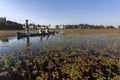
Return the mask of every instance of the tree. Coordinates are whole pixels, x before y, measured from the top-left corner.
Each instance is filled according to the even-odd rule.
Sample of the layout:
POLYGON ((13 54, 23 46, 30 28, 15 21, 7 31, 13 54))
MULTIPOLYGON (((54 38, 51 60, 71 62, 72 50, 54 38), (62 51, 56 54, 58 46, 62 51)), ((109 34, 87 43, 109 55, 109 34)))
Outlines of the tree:
POLYGON ((23 29, 23 28, 22 24, 8 20, 6 22, 6 18, 0 18, 0 30, 14 30, 23 29))
POLYGON ((120 30, 120 25, 118 27, 120 30))
POLYGON ((115 29, 115 27, 111 25, 110 26, 106 26, 107 29, 115 29))
POLYGON ((54 26, 58 29, 59 29, 59 25, 54 26))

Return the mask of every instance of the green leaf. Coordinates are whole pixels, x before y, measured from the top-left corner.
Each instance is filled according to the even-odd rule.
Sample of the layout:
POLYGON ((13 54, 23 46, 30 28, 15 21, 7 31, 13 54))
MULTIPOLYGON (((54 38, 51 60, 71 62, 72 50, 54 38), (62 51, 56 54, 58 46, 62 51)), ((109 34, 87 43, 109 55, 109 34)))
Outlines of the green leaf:
POLYGON ((39 76, 38 77, 37 75, 36 80, 43 80, 43 78, 39 76))

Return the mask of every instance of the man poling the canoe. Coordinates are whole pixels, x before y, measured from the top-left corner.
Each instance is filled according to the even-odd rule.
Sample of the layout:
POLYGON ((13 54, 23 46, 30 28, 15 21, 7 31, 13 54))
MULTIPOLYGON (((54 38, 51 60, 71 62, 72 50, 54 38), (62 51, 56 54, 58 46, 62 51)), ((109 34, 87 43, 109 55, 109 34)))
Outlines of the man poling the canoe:
POLYGON ((28 34, 29 34, 29 29, 28 20, 26 18, 25 29, 25 33, 28 34))
POLYGON ((37 33, 29 33, 29 27, 28 20, 24 20, 26 21, 25 26, 25 33, 17 32, 17 36, 19 40, 20 39, 26 37, 30 37, 39 36, 52 35, 53 34, 54 36, 55 32, 56 31, 49 31, 49 28, 48 27, 44 28, 44 32, 41 27, 40 29, 39 27, 39 32, 37 33))

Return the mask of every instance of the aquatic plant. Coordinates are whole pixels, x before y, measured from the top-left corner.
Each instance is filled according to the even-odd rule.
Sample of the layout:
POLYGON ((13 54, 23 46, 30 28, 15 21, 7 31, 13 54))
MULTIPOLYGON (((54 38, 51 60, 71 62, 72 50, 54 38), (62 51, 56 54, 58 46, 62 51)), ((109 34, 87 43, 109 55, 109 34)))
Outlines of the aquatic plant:
MULTIPOLYGON (((33 48, 32 46, 27 49, 27 51, 24 51, 20 50, 18 55, 14 54, 9 55, 5 56, 0 56, 0 80, 16 80, 14 79, 21 80, 113 80, 120 79, 120 62, 119 45, 117 45, 117 41, 116 43, 115 41, 113 46, 112 43, 111 39, 108 40, 107 45, 102 47, 99 44, 98 46, 100 40, 97 40, 100 38, 95 38, 95 41, 91 41, 86 43, 84 41, 85 40, 89 38, 89 36, 86 38, 82 37, 83 39, 83 42, 82 39, 80 43, 79 39, 75 43, 73 39, 76 36, 67 36, 67 34, 65 32, 66 35, 70 40, 64 42, 68 44, 61 43, 45 43, 41 48, 40 46, 40 51, 36 52, 32 50, 33 48)), ((98 32, 102 32, 101 30, 98 32)), ((94 32, 96 31, 91 31, 94 32)), ((77 34, 76 32, 75 35, 77 34)))

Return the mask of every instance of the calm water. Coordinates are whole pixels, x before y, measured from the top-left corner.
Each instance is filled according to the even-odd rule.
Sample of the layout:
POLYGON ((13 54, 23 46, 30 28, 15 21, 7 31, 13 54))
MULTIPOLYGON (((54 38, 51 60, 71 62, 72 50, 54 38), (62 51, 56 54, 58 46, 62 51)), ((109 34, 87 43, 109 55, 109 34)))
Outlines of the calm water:
POLYGON ((19 40, 18 41, 17 37, 8 37, 8 38, 4 40, 0 40, 0 55, 4 55, 8 54, 17 53, 23 51, 29 51, 30 49, 35 52, 42 51, 43 46, 44 47, 49 48, 52 46, 56 45, 60 45, 64 48, 74 47, 78 47, 82 49, 83 47, 83 50, 86 46, 100 48, 105 48, 109 46, 113 48, 116 48, 119 52, 120 48, 120 34, 118 33, 107 33, 97 34, 99 33, 95 34, 86 34, 78 35, 80 34, 72 35, 71 34, 65 35, 61 33, 61 34, 52 35, 48 36, 40 37, 41 36, 35 37, 23 38, 19 40))

